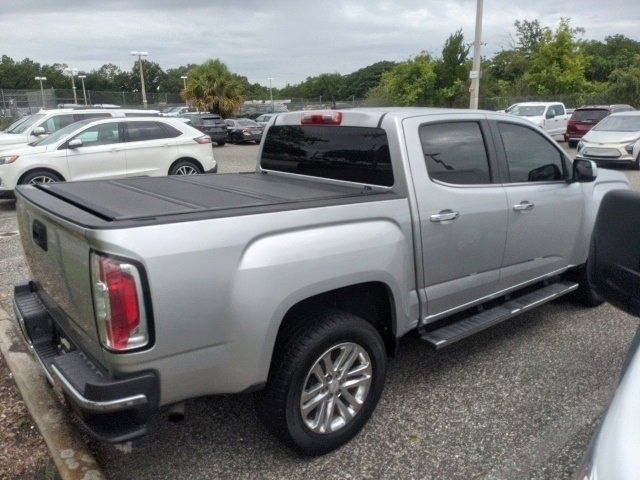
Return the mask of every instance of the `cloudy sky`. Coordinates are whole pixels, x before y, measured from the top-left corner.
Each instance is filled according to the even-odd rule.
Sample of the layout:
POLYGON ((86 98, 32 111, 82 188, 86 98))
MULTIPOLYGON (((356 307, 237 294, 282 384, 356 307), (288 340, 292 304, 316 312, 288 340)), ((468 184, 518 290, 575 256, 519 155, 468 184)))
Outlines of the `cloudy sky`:
MULTIPOLYGON (((127 69, 133 65, 129 50, 148 50, 151 59, 160 63, 164 69, 190 63, 198 63, 210 57, 219 57, 235 72, 245 75, 253 82, 267 83, 266 77, 275 77, 274 85, 299 82, 308 76, 324 72, 347 73, 380 60, 403 60, 423 50, 438 54, 447 35, 461 28, 469 42, 473 40, 476 0, 314 0, 181 0, 2 0, 0 19, 0 53, 19 59, 26 57, 44 63, 66 63, 70 66, 88 70, 111 62, 127 69)), ((483 53, 491 54, 509 45, 515 19, 540 19, 544 25, 556 25, 561 17, 571 17, 573 25, 585 27, 587 38, 600 39, 619 32, 640 41, 640 0, 484 0, 483 53)))

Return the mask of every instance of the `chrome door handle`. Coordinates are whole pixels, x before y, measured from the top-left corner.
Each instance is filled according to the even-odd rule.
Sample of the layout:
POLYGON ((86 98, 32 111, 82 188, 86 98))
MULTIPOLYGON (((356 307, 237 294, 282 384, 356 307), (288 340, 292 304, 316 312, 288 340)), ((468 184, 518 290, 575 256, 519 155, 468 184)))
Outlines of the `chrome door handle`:
POLYGON ((430 215, 430 222, 438 222, 453 221, 459 217, 459 213, 448 209, 447 210, 443 210, 437 214, 430 215))
POLYGON ((533 209, 535 205, 525 200, 518 204, 514 205, 513 210, 516 211, 526 211, 531 210, 533 209))

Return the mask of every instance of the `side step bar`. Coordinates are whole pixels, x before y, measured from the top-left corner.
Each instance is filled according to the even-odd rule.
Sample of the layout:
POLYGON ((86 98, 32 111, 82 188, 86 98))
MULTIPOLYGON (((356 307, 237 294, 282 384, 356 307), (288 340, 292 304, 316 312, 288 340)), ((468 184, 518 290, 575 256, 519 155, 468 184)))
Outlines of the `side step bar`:
POLYGON ((509 300, 502 304, 495 307, 478 313, 464 319, 432 331, 425 332, 421 335, 421 339, 427 342, 437 349, 444 347, 513 317, 519 314, 571 292, 579 288, 577 283, 566 281, 560 281, 543 287, 514 299, 509 300))

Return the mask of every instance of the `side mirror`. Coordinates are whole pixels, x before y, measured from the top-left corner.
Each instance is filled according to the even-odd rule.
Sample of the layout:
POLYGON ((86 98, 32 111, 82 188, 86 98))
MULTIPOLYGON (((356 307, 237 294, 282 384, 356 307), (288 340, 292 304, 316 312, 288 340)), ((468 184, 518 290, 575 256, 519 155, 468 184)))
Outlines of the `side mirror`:
POLYGON ((551 119, 555 118, 555 112, 552 110, 548 110, 545 116, 546 119, 551 119))
POLYGON ((594 161, 582 159, 575 159, 573 162, 573 173, 572 180, 575 182, 580 182, 585 183, 592 182, 596 179, 597 175, 597 166, 594 161))
POLYGON ((614 190, 605 194, 598 213, 592 237, 591 251, 589 255, 588 273, 589 281, 594 290, 608 302, 630 314, 640 317, 640 193, 628 190, 614 190))
POLYGON ((47 135, 46 134, 46 130, 41 126, 37 127, 35 127, 32 132, 32 135, 37 136, 47 135))
POLYGON ((82 140, 77 138, 70 141, 69 140, 67 147, 71 149, 74 149, 82 146, 83 144, 82 140))

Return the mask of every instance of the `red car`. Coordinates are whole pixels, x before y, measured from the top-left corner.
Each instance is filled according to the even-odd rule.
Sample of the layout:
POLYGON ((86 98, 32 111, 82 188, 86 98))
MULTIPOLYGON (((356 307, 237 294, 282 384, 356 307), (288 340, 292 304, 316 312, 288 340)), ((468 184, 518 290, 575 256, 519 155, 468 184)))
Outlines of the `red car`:
POLYGON ((576 109, 573 113, 568 123, 566 132, 564 138, 570 148, 575 148, 579 140, 601 120, 611 114, 619 112, 634 110, 630 105, 619 104, 617 105, 604 105, 586 106, 576 109))

